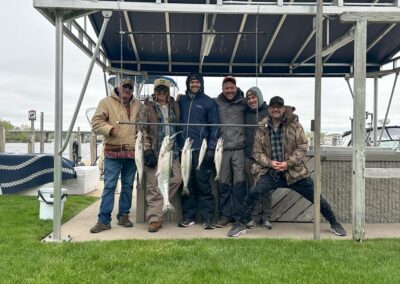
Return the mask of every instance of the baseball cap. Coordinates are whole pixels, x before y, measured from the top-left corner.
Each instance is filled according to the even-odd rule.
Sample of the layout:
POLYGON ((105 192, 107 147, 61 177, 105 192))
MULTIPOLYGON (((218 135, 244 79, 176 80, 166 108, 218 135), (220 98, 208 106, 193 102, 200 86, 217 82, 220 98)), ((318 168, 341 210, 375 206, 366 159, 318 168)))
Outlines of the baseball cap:
POLYGON ((269 106, 280 106, 280 107, 284 106, 284 102, 283 98, 282 98, 278 96, 275 96, 270 99, 269 106))
POLYGON ((222 84, 226 83, 227 82, 231 82, 236 85, 236 79, 232 76, 227 76, 225 77, 224 78, 222 84))
POLYGON ((128 78, 124 78, 121 82, 120 85, 122 86, 128 84, 132 86, 133 89, 134 84, 132 80, 133 79, 128 78))

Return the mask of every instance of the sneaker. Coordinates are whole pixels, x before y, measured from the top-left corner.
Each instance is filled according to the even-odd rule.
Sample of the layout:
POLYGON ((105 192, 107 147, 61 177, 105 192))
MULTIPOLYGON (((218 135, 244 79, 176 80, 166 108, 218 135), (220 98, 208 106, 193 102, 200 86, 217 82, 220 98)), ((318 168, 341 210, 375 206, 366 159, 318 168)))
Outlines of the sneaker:
POLYGON ((203 226, 204 229, 208 230, 215 229, 215 226, 213 222, 211 221, 213 220, 206 220, 203 226))
POLYGON ((151 222, 148 226, 148 232, 153 233, 158 232, 161 227, 162 227, 162 223, 160 222, 151 222))
POLYGON ((196 223, 192 220, 188 219, 185 219, 181 221, 178 225, 178 227, 188 227, 193 225, 196 223))
POLYGON ((256 221, 252 220, 246 224, 246 227, 250 229, 254 229, 256 226, 256 221))
POLYGON ((265 219, 263 222, 263 226, 268 229, 270 229, 268 230, 272 229, 272 225, 269 220, 265 219))
POLYGON ((228 233, 228 236, 231 237, 237 237, 242 234, 245 234, 246 232, 246 226, 241 223, 237 222, 238 223, 235 223, 228 233))
POLYGON ((105 224, 98 222, 90 229, 90 233, 97 233, 102 232, 102 231, 111 229, 111 225, 109 224, 105 224))
POLYGON ((221 219, 217 222, 216 227, 219 228, 223 228, 227 226, 232 223, 232 219, 227 217, 221 217, 221 219))
POLYGON ((133 223, 129 220, 129 218, 128 214, 124 214, 122 215, 118 218, 118 222, 117 224, 124 227, 133 227, 133 223))
POLYGON ((339 236, 346 236, 346 234, 347 234, 345 230, 341 224, 337 222, 331 224, 331 228, 329 230, 335 234, 339 236))

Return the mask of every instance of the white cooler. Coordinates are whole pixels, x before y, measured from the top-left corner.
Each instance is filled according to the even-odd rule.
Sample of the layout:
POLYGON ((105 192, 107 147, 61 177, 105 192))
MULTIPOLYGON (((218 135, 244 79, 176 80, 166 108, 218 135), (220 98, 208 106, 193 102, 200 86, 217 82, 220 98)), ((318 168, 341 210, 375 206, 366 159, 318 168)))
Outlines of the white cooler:
POLYGON ((97 166, 82 166, 74 168, 77 174, 77 178, 75 179, 63 180, 63 187, 67 189, 67 193, 70 195, 83 195, 96 190, 96 187, 100 179, 100 174, 99 170, 97 166))
MULTIPOLYGON (((43 187, 38 190, 38 198, 40 205, 40 209, 39 216, 41 220, 53 220, 53 208, 54 198, 53 200, 54 192, 54 188, 44 187, 43 187)), ((62 218, 64 203, 67 198, 67 193, 66 195, 67 190, 63 188, 61 188, 61 216, 62 218)))

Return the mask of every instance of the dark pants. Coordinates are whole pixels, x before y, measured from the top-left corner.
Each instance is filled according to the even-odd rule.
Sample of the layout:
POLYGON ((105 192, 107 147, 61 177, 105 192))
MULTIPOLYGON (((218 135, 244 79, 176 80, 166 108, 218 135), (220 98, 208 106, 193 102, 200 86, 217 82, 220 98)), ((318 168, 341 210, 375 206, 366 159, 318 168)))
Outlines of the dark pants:
MULTIPOLYGON (((252 220, 253 220, 257 223, 262 222, 266 220, 270 220, 271 219, 272 207, 272 191, 265 193, 260 199, 255 206, 252 212, 252 220)), ((254 177, 251 172, 251 167, 255 160, 247 157, 245 159, 245 172, 247 188, 247 192, 251 191, 250 190, 254 185, 254 177)))
POLYGON ((240 150, 224 150, 220 174, 220 178, 218 182, 218 204, 219 218, 223 217, 235 220, 238 220, 243 209, 244 199, 246 195, 246 187, 244 179, 245 178, 244 167, 244 152, 241 148, 240 150))
POLYGON ((191 174, 188 186, 190 195, 186 196, 182 196, 182 211, 183 219, 195 220, 196 214, 197 212, 203 220, 213 220, 214 216, 215 200, 212 190, 211 186, 210 181, 211 170, 213 166, 213 161, 205 157, 199 170, 196 169, 198 164, 199 155, 199 151, 192 151, 192 165, 191 174))
MULTIPOLYGON (((261 196, 265 193, 270 192, 275 189, 280 188, 287 188, 291 189, 295 191, 304 197, 312 203, 313 203, 314 199, 314 185, 313 180, 309 177, 300 180, 293 184, 288 185, 286 179, 282 176, 275 180, 268 174, 265 174, 259 179, 246 197, 245 202, 244 209, 240 219, 240 223, 247 224, 251 219, 251 214, 252 210, 261 196)), ((321 213, 328 222, 332 223, 336 223, 336 218, 328 202, 321 196, 321 213)))

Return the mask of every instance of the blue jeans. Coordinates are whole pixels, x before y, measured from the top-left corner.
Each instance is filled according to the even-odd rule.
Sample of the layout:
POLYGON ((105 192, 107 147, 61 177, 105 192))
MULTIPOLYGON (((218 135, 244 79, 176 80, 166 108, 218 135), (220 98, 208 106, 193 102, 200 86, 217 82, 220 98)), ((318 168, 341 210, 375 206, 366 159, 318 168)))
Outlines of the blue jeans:
POLYGON ((104 224, 110 224, 111 220, 111 215, 114 205, 115 191, 120 173, 121 173, 121 191, 119 201, 119 210, 117 215, 117 219, 124 214, 129 214, 131 209, 132 199, 133 182, 136 169, 135 160, 126 158, 118 159, 112 159, 105 157, 104 166, 104 186, 100 208, 100 211, 98 215, 98 221, 104 224))

